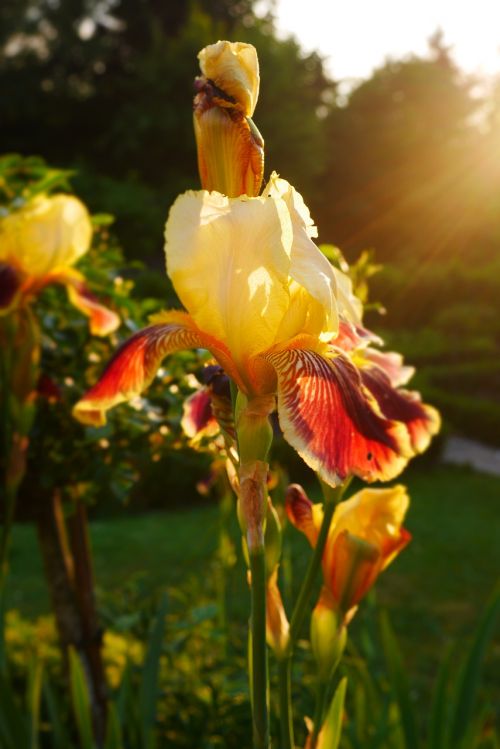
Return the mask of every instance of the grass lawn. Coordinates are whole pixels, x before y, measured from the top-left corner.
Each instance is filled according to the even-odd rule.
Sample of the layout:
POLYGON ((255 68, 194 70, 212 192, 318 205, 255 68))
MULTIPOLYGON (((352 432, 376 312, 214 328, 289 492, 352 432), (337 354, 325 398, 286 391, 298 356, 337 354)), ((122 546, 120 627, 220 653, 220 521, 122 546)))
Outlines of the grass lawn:
MULTIPOLYGON (((469 469, 438 466, 430 467, 423 463, 407 472, 403 479, 410 489, 412 504, 406 525, 413 534, 413 541, 377 584, 378 601, 389 610, 407 659, 419 670, 433 670, 448 642, 468 633, 476 621, 496 581, 500 567, 500 544, 498 532, 498 513, 500 494, 500 479, 476 473, 469 469)), ((209 559, 217 544, 218 507, 206 506, 184 511, 131 516, 124 510, 123 517, 93 522, 91 527, 96 579, 100 590, 118 592, 134 574, 142 573, 144 585, 153 592, 163 587, 182 586, 187 577, 195 576, 202 580, 210 573, 209 559)), ((49 611, 49 605, 43 577, 35 532, 31 526, 16 526, 13 540, 10 589, 10 606, 30 617, 49 611)), ((229 615, 244 624, 247 618, 248 594, 241 555, 229 578, 229 615)), ((300 572, 307 562, 309 550, 304 538, 292 528, 287 528, 286 537, 292 560, 293 581, 300 581, 300 572)), ((235 521, 234 536, 239 554, 238 532, 235 521)))

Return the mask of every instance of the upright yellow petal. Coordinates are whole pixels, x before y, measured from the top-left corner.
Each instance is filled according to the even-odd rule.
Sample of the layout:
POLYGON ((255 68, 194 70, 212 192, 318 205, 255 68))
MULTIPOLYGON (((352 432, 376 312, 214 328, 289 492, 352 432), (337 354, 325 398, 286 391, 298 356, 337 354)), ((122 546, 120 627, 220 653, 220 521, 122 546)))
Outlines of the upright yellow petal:
POLYGON ((204 76, 215 84, 218 89, 239 104, 244 114, 249 117, 253 115, 258 97, 260 84, 259 67, 256 49, 253 45, 240 42, 219 41, 202 49, 198 55, 201 70, 204 76))
POLYGON ((393 556, 391 549, 392 545, 400 541, 402 524, 409 506, 409 499, 406 488, 400 485, 384 489, 363 489, 348 500, 339 504, 335 512, 332 531, 336 536, 346 530, 351 534, 371 543, 379 549, 384 559, 384 568, 390 562, 393 556))
POLYGON ((165 231, 167 270, 180 299, 200 329, 224 342, 241 370, 245 370, 249 358, 271 346, 289 303, 288 276, 293 235, 290 217, 284 201, 270 197, 249 199, 245 197, 229 199, 217 192, 187 192, 178 198, 170 212, 165 231))
POLYGON ((35 278, 39 278, 72 265, 89 250, 92 236, 92 229, 89 214, 83 203, 73 196, 60 194, 52 196, 40 196, 31 201, 19 210, 8 215, 0 221, 0 260, 7 260, 26 275, 35 278))
POLYGON ((290 213, 293 229, 293 244, 291 258, 290 277, 308 292, 309 298, 303 295, 295 300, 296 307, 300 302, 304 308, 302 315, 310 317, 312 324, 311 329, 305 328, 295 333, 321 334, 321 339, 326 341, 331 339, 338 331, 338 315, 336 297, 336 278, 332 266, 310 238, 317 236, 317 231, 301 195, 286 181, 280 178, 274 173, 262 194, 283 199, 290 213), (316 331, 318 307, 312 313, 310 297, 318 303, 324 312, 320 331, 316 331))

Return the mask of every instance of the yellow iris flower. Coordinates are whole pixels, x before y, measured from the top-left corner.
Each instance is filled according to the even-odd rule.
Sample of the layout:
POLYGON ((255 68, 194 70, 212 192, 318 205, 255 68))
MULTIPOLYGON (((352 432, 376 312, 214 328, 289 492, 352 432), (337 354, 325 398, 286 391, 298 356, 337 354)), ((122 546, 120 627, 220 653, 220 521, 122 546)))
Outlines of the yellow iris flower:
MULTIPOLYGON (((348 277, 333 268, 313 242, 316 231, 304 201, 290 184, 274 175, 260 197, 229 198, 217 192, 186 192, 172 206, 165 230, 167 270, 178 296, 188 313, 175 310, 155 315, 150 326, 129 339, 115 356, 100 380, 75 407, 75 416, 83 422, 98 425, 105 423, 105 410, 134 397, 150 383, 165 355, 187 347, 207 348, 248 399, 265 398, 268 404, 277 396, 277 410, 284 436, 314 470, 333 486, 352 472, 368 480, 391 478, 399 472, 417 448, 411 444, 405 416, 400 424, 392 415, 387 419, 378 403, 378 391, 372 396, 351 358, 352 339, 358 340, 361 305, 354 295, 348 277), (334 347, 337 340, 346 350, 334 347)), ((427 408, 412 400, 411 420, 417 421, 423 436, 417 449, 425 447, 436 424, 427 408)))
POLYGON ((67 289, 70 301, 89 318, 92 334, 107 335, 119 326, 119 319, 117 315, 100 304, 87 288, 82 274, 73 267, 90 247, 92 236, 92 227, 89 214, 83 203, 73 196, 61 194, 51 196, 40 195, 0 219, 0 314, 6 314, 20 305, 27 303, 47 285, 51 283, 63 284, 67 289))

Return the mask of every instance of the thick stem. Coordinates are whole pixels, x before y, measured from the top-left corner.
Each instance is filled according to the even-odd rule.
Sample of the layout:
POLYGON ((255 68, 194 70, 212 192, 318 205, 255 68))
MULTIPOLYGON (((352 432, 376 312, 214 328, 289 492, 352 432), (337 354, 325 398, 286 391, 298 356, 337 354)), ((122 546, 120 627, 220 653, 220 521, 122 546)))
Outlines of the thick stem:
POLYGON ((251 680, 253 723, 253 749, 268 749, 270 745, 268 713, 268 668, 266 638, 266 571, 264 545, 250 550, 251 592, 251 617, 250 621, 251 637, 251 648, 250 652, 251 662, 251 680))
MULTIPOLYGON (((82 661, 90 694, 95 736, 97 746, 102 746, 104 725, 104 718, 102 696, 98 694, 95 684, 93 657, 89 652, 87 627, 79 605, 77 588, 83 581, 83 573, 81 569, 76 573, 74 560, 69 547, 61 501, 59 495, 55 495, 41 502, 37 514, 37 527, 39 542, 58 632, 66 664, 68 668, 68 651, 70 646, 75 648, 82 661)), ((81 567, 81 559, 77 562, 81 567)))
POLYGON ((294 749, 294 736, 293 717, 291 707, 291 656, 278 660, 279 695, 280 713, 281 743, 281 749, 294 749))

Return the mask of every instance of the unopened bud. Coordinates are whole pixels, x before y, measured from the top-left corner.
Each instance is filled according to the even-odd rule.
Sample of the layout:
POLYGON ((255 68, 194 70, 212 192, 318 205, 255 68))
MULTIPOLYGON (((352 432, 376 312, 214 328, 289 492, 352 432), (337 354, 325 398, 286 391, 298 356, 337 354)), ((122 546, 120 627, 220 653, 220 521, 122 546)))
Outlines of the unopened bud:
POLYGON ((257 101, 259 86, 259 75, 257 55, 253 45, 223 41, 205 48, 199 54, 202 75, 194 81, 197 92, 194 101, 194 127, 197 145, 198 165, 202 187, 210 191, 215 190, 232 198, 245 194, 253 197, 259 194, 264 168, 264 141, 251 118, 257 101))
POLYGON ((313 612, 311 622, 311 646, 317 665, 319 680, 327 683, 340 660, 346 645, 347 631, 342 616, 336 607, 331 595, 327 589, 323 588, 320 599, 313 612))

